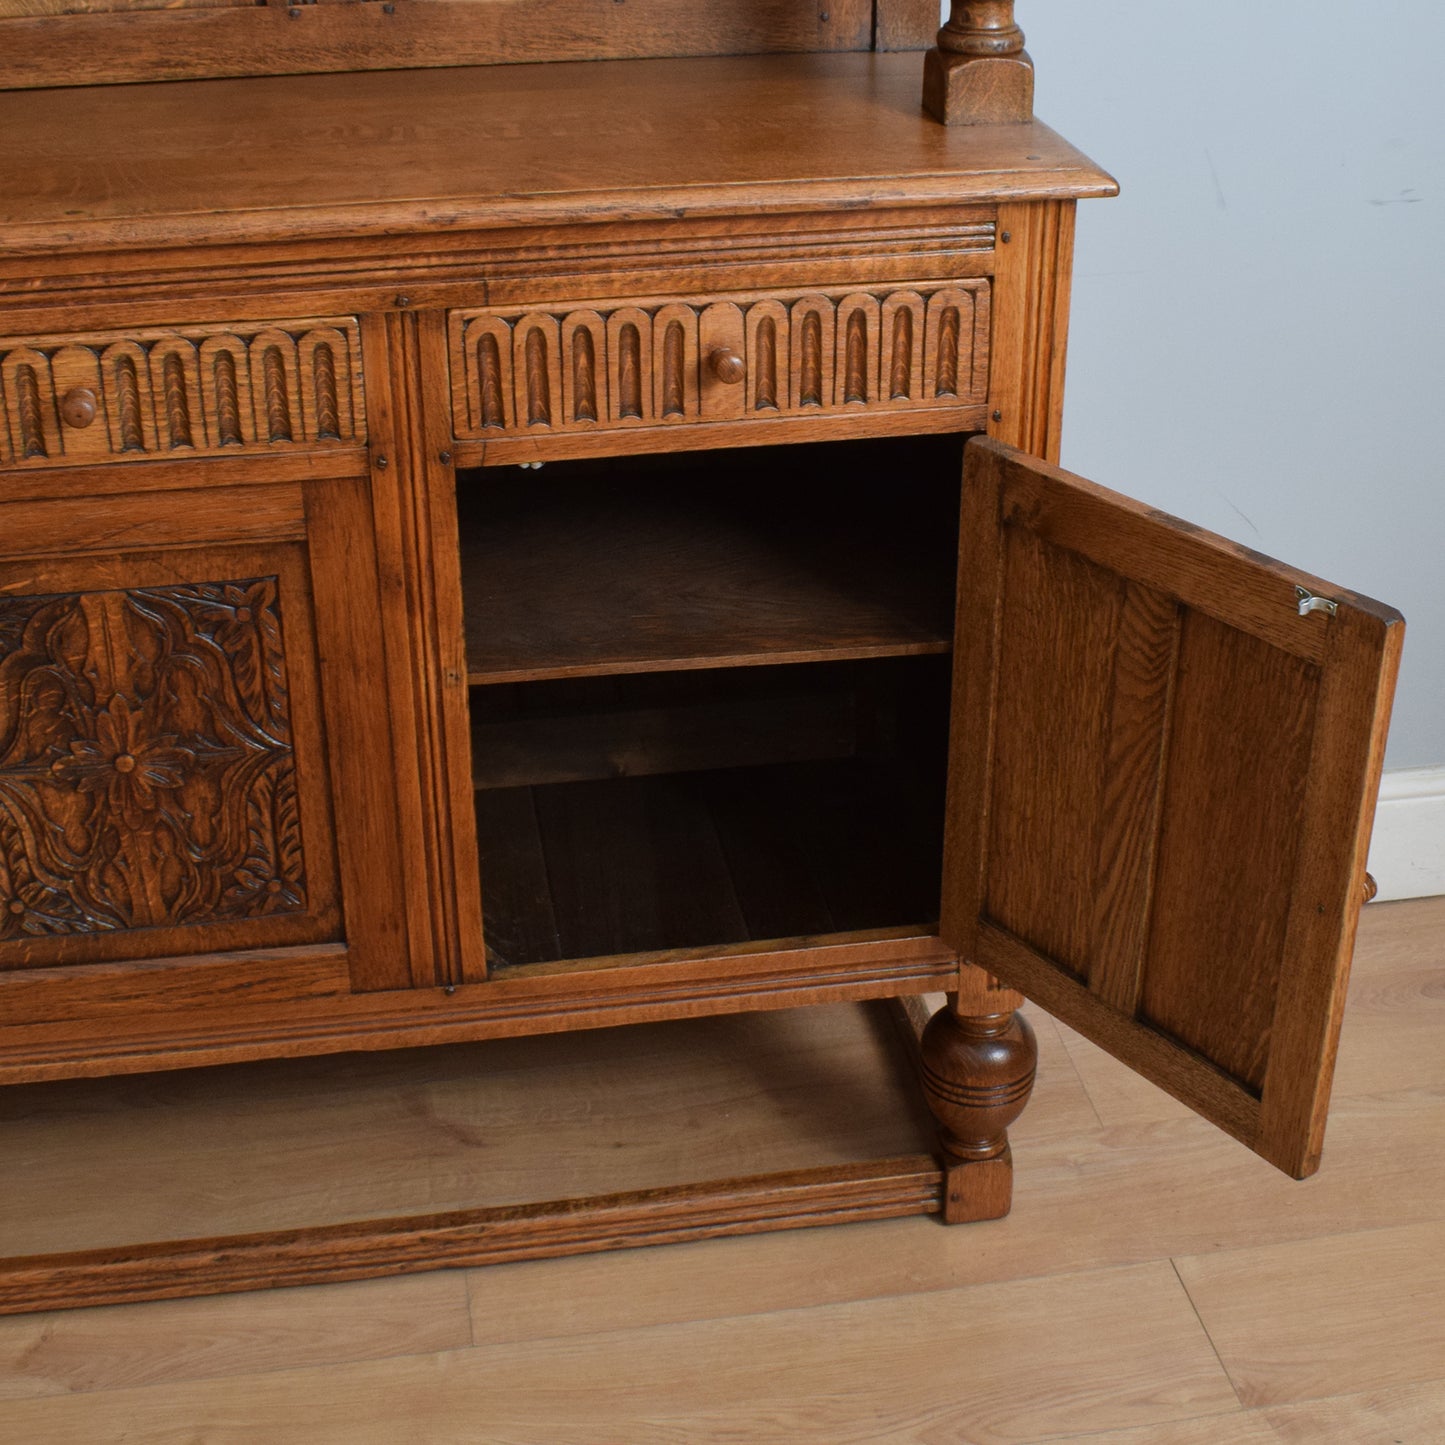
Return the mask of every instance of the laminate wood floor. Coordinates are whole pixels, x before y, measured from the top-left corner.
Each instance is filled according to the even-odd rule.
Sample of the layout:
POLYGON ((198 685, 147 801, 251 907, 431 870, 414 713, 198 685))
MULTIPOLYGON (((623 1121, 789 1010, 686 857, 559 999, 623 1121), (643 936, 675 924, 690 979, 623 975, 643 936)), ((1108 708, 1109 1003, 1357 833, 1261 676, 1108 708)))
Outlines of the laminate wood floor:
MULTIPOLYGON (((949 1229, 921 1218, 335 1286, 0 1319, 0 1440, 7 1445, 119 1441, 377 1445, 700 1442, 1082 1442, 1098 1445, 1440 1445, 1445 1424, 1445 898, 1370 906, 1364 916, 1323 1171, 1302 1185, 1287 1180, 1040 1014, 1041 1083, 1015 1134, 1016 1210, 1005 1222, 949 1229)), ((103 1206, 126 1152, 157 1193, 181 1184, 190 1211, 210 1203, 263 1218, 290 1197, 254 1179, 242 1190, 237 1154, 264 1136, 314 1208, 361 1209, 386 1192, 441 1200, 466 1182, 459 1160, 479 1145, 462 1086, 476 1071, 464 1050, 302 1066, 251 1066, 237 1095, 234 1071, 15 1091, 0 1128, 0 1223, 29 1213, 28 1236, 140 1225, 143 1204, 103 1206), (374 1150, 371 1172, 343 1149, 306 1153, 289 1130, 307 1089, 326 1102, 348 1144, 374 1150), (122 1144, 123 1125, 190 1088, 200 1097, 190 1135, 122 1144), (224 1099, 251 1098, 265 1117, 225 1124, 224 1099), (94 1150, 92 1169, 74 1155, 82 1139, 94 1150)), ((621 1030, 572 1040, 577 1068, 536 1067, 524 1045, 504 1044, 488 1055, 509 1129, 561 1114, 572 1121, 535 1168, 573 1186, 605 1153, 608 1178, 668 1168, 648 1127, 658 1109, 714 1161, 733 1147, 770 1157, 793 1138, 811 1162, 877 1147, 915 1148, 919 1119, 895 1093, 874 1032, 849 1009, 774 1017, 760 1039, 740 1024, 700 1062, 704 1084, 663 1087, 693 1049, 688 1032, 621 1030), (575 1088, 581 1066, 607 1062, 626 1125, 604 1125, 598 1101, 575 1088), (866 1101, 847 1080, 878 1081, 866 1101)))

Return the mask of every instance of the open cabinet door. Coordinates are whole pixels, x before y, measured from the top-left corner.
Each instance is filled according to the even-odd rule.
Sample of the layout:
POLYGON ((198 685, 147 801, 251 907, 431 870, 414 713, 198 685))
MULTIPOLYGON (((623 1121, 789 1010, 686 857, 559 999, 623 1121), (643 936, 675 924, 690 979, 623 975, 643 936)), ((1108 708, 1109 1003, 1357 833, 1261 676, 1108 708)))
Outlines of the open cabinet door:
POLYGON ((1296 1178, 1317 1168, 1403 625, 1395 611, 1302 574, 993 441, 975 440, 966 453, 942 935, 962 958, 1027 996, 1296 1178))

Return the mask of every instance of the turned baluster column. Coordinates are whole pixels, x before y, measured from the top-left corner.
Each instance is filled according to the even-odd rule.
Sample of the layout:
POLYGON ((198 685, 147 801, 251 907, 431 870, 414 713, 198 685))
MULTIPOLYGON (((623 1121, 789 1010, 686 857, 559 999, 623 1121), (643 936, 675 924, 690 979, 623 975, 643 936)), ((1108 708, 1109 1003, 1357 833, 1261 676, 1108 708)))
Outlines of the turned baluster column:
MULTIPOLYGON (((949 1224, 1002 1217, 1009 1212, 1012 1195, 1012 1163, 1006 1131, 1022 1112, 1032 1091, 1037 1061, 1037 1045, 1029 1022, 1014 1011, 978 1015, 958 1012, 958 1000, 954 998, 928 1021, 921 1039, 921 1071, 925 1099, 939 1126, 939 1140, 945 1162, 944 1218, 949 1224)), ((1005 1007, 1017 997, 1000 990, 1000 1005, 1005 1007)))
POLYGON ((1014 20, 1014 0, 951 0, 951 17, 938 33, 937 46, 926 54, 922 105, 932 116, 946 124, 999 124, 1029 122, 1033 111, 1033 63, 1024 49, 1024 34, 1014 20))

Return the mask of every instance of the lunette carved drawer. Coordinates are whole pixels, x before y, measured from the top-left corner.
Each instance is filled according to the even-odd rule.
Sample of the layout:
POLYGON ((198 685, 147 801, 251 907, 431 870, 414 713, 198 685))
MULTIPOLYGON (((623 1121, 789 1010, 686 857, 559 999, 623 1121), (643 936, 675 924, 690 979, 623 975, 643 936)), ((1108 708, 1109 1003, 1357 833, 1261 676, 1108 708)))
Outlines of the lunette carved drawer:
POLYGON ((366 437, 358 323, 353 316, 306 320, 100 332, 44 337, 0 338, 0 465, 30 465, 254 452, 286 447, 357 443, 366 437))
POLYGON ((456 436, 477 439, 738 420, 977 407, 987 400, 991 292, 987 278, 928 284, 745 294, 716 299, 689 298, 456 311, 448 318, 456 436))

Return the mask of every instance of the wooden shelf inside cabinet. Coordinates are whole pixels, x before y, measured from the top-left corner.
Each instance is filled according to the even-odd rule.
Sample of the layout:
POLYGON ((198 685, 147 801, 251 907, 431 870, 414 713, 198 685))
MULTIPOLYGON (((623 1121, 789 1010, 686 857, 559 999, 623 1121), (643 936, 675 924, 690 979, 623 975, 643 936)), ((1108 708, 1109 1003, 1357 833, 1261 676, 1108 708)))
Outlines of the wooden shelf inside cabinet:
POLYGON ((488 945, 495 965, 512 965, 888 929, 926 930, 937 916, 940 820, 925 790, 894 760, 857 757, 636 778, 617 778, 478 791, 477 814, 487 899, 488 945))
POLYGON ((808 479, 810 465, 833 448, 788 449, 782 454, 738 452, 670 466, 558 467, 546 473, 487 474, 461 485, 460 512, 468 681, 475 685, 557 678, 948 653, 951 648, 957 484, 939 486, 905 477, 808 479))

